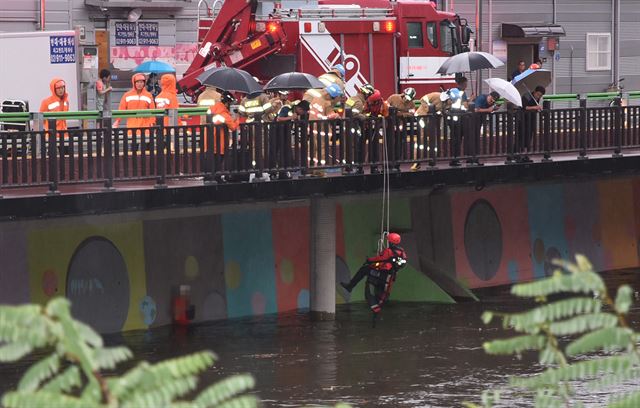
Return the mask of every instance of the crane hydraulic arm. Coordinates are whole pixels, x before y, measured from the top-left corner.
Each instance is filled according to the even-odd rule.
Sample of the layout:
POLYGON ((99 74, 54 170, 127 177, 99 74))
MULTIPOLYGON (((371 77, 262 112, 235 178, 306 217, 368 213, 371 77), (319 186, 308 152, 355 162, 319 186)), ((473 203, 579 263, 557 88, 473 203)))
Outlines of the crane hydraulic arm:
POLYGON ((220 66, 243 68, 264 57, 280 50, 286 41, 286 36, 279 21, 273 19, 267 24, 257 24, 255 20, 255 13, 257 6, 257 0, 225 0, 220 10, 199 47, 198 52, 183 77, 178 83, 184 93, 192 97, 197 96, 202 84, 196 79, 205 69, 220 66))

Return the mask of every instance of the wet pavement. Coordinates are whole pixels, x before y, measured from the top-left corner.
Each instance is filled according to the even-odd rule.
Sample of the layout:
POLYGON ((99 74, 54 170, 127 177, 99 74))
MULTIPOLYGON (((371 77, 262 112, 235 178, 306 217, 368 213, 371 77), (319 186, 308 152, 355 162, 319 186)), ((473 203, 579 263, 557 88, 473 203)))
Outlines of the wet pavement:
MULTIPOLYGON (((203 375, 206 384, 233 373, 251 372, 257 380, 257 392, 267 406, 284 407, 331 405, 339 401, 346 402, 358 407, 460 407, 463 401, 477 401, 483 389, 506 384, 508 375, 529 374, 539 371, 532 353, 523 358, 487 356, 481 348, 484 341, 508 335, 497 326, 485 327, 479 319, 484 310, 516 311, 526 309, 528 305, 507 295, 508 287, 480 292, 482 302, 447 305, 392 302, 384 309, 375 329, 371 327, 370 315, 364 303, 338 306, 335 322, 311 322, 305 313, 266 316, 208 323, 182 330, 168 327, 108 336, 107 343, 129 345, 137 358, 153 361, 204 349, 214 350, 221 357, 215 367, 203 375)), ((0 366, 0 392, 15 385, 20 367, 0 366)), ((609 393, 587 393, 580 384, 576 384, 582 395, 579 399, 588 406, 604 406, 609 393)), ((639 273, 627 272, 606 280, 613 286, 628 282, 638 289, 639 273)), ((527 402, 514 395, 507 395, 504 406, 530 406, 527 402)), ((630 320, 637 330, 640 317, 640 308, 635 307, 630 320)))

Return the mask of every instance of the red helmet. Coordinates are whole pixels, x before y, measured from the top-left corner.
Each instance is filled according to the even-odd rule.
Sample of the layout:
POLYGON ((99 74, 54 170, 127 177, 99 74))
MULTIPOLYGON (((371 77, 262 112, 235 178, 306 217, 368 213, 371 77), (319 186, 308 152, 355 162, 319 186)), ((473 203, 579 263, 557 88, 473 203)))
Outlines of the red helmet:
POLYGON ((400 244, 401 240, 401 238, 399 234, 395 233, 389 233, 387 237, 388 242, 391 244, 396 245, 400 244))

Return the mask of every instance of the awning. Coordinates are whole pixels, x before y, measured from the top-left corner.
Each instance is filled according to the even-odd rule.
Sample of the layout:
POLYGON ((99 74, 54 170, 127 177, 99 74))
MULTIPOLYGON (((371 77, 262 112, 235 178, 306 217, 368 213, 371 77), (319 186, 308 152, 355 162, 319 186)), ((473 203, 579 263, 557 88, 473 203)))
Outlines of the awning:
POLYGON ((501 28, 501 34, 502 38, 529 38, 552 37, 558 37, 566 35, 564 28, 560 25, 554 24, 512 24, 502 23, 501 28))

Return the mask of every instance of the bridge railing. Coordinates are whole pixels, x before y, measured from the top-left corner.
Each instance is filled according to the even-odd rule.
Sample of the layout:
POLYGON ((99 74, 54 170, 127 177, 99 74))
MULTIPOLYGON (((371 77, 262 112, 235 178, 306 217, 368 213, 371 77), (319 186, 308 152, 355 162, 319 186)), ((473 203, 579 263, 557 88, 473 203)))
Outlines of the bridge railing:
MULTIPOLYGON (((360 119, 349 116, 342 119, 315 121, 254 122, 241 124, 238 130, 232 132, 224 125, 213 125, 211 115, 203 115, 200 124, 165 126, 166 111, 115 112, 114 117, 100 117, 97 113, 49 115, 46 130, 20 131, 0 131, 0 179, 2 188, 28 186, 47 186, 50 193, 56 193, 60 183, 99 183, 109 190, 117 182, 147 180, 163 188, 169 179, 202 177, 205 182, 232 180, 248 180, 251 174, 260 178, 266 173, 272 176, 321 175, 331 172, 361 172, 365 167, 380 168, 386 153, 392 167, 408 169, 408 165, 434 166, 442 162, 464 160, 473 165, 497 159, 513 162, 531 154, 550 161, 554 155, 575 153, 577 158, 587 158, 589 154, 600 153, 618 155, 627 150, 640 147, 640 106, 588 107, 583 99, 577 108, 551 109, 548 101, 540 113, 516 109, 491 113, 464 112, 402 117, 392 110, 390 117, 360 119), (89 129, 56 129, 56 118, 94 118, 99 126, 89 129), (114 118, 153 117, 145 127, 131 128, 114 127, 114 118)), ((13 121, 26 119, 11 113, 13 121)), ((203 114, 200 108, 190 114, 203 114)), ((178 112, 168 115, 175 118, 178 112)))

